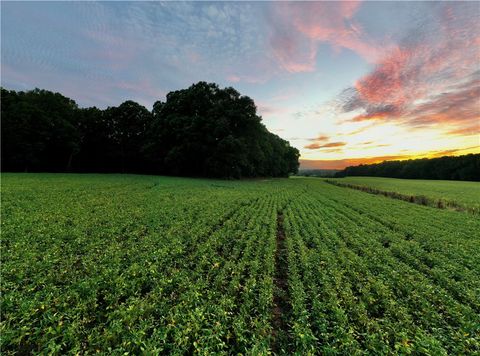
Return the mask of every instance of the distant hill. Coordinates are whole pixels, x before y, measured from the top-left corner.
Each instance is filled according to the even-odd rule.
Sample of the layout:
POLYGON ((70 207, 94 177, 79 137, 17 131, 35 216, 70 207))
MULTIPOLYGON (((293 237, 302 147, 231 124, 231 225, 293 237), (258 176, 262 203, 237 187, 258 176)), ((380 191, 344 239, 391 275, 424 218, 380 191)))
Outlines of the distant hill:
POLYGON ((470 154, 459 156, 446 156, 438 158, 426 159, 428 158, 400 161, 385 161, 381 163, 367 165, 351 166, 335 174, 336 177, 357 176, 371 176, 397 178, 416 179, 460 180, 465 181, 480 181, 480 154, 470 154))

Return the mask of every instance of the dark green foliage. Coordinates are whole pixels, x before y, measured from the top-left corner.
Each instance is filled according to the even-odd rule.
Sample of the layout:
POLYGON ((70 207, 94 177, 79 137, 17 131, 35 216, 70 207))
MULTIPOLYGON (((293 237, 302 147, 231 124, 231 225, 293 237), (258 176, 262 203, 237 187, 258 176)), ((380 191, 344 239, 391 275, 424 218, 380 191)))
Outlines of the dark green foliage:
POLYGON ((353 166, 349 167, 335 175, 336 177, 355 176, 370 176, 414 179, 430 179, 451 180, 480 181, 480 154, 470 154, 456 157, 446 156, 440 158, 408 160, 404 161, 386 161, 377 164, 353 166))
POLYGON ((35 171, 39 170, 56 171, 64 171, 70 169, 72 156, 78 152, 80 141, 79 133, 76 127, 78 109, 75 102, 57 93, 37 89, 27 92, 8 91, 2 88, 1 93, 2 145, 2 166, 8 170, 21 171, 35 171))
POLYGON ((285 176, 297 172, 299 152, 286 141, 268 131, 262 123, 252 99, 241 95, 233 88, 220 89, 217 85, 200 82, 186 89, 168 93, 166 103, 156 102, 151 113, 144 107, 132 101, 127 101, 119 106, 100 110, 96 108, 79 109, 75 102, 59 94, 37 89, 29 92, 18 92, 2 89, 2 170, 7 171, 50 171, 156 173, 178 175, 232 178, 266 176, 285 176))
POLYGON ((298 150, 289 146, 288 142, 269 132, 261 122, 261 118, 256 113, 256 108, 252 99, 241 95, 233 88, 220 89, 217 85, 200 82, 186 89, 168 93, 166 103, 155 102, 153 112, 154 120, 150 134, 155 138, 146 149, 149 159, 155 163, 157 171, 178 175, 224 177, 287 176, 298 171, 298 150))

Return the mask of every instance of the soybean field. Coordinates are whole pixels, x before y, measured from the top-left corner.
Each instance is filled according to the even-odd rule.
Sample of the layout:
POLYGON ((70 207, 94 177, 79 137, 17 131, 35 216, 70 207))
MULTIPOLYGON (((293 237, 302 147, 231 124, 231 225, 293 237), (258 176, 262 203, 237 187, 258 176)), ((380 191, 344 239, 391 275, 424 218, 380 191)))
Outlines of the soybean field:
MULTIPOLYGON (((44 354, 189 354, 298 355, 391 354, 457 355, 480 353, 480 220, 476 214, 415 204, 329 184, 320 179, 303 178, 233 181, 130 175, 71 174, 2 174, 1 197, 1 353, 7 355, 44 354)), ((473 196, 476 183, 464 193, 473 196)), ((464 204, 479 204, 474 200, 464 204)))
POLYGON ((357 177, 353 176, 339 179, 333 179, 336 183, 376 189, 382 192, 393 192, 401 194, 405 196, 422 197, 436 205, 440 202, 446 207, 450 206, 457 207, 472 211, 477 213, 480 212, 480 182, 462 181, 434 180, 408 179, 387 178, 379 177, 357 177))

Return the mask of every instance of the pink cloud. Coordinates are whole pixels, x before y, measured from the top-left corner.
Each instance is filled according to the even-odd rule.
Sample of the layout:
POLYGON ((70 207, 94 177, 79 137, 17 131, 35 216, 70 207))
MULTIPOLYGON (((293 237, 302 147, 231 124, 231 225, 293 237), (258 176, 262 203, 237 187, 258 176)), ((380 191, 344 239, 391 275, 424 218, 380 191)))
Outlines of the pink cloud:
POLYGON ((480 73, 479 69, 480 49, 476 44, 480 26, 473 15, 445 6, 439 21, 425 25, 426 30, 418 32, 418 37, 405 39, 404 41, 388 50, 377 63, 374 70, 356 82, 353 91, 345 91, 347 97, 343 99, 343 111, 350 111, 363 108, 366 113, 355 116, 351 121, 356 122, 370 120, 394 120, 413 127, 443 125, 451 131, 461 132, 462 128, 472 126, 474 121, 480 120, 480 108, 478 99, 480 95, 480 73))
POLYGON ((385 43, 374 43, 363 30, 362 26, 353 19, 361 4, 360 0, 347 2, 304 2, 298 3, 290 2, 274 3, 275 20, 279 22, 274 28, 270 38, 273 55, 282 68, 292 73, 313 71, 315 67, 318 45, 322 43, 329 43, 337 52, 343 49, 351 50, 370 62, 376 61, 385 50, 385 43))
POLYGON ((362 3, 359 0, 352 2, 313 2, 296 7, 294 11, 293 19, 296 29, 312 40, 329 43, 338 51, 343 48, 350 49, 364 58, 369 61, 374 61, 383 50, 379 45, 372 42, 364 32, 361 26, 353 18, 362 3))
POLYGON ((240 81, 242 79, 239 76, 235 75, 229 75, 227 78, 228 81, 236 83, 240 81))
POLYGON ((316 46, 314 42, 298 35, 298 33, 289 31, 282 33, 276 32, 271 36, 270 41, 274 57, 281 67, 291 73, 306 72, 312 72, 315 68, 316 50, 316 46))

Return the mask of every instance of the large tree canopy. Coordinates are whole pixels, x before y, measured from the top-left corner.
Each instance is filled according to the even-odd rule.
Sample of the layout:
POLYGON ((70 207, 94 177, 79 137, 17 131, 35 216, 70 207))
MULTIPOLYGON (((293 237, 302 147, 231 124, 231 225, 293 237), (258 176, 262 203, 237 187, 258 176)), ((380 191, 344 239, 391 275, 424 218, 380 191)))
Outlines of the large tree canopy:
POLYGON ((234 88, 219 89, 217 85, 200 82, 187 89, 168 93, 166 103, 156 102, 153 111, 155 125, 150 133, 159 140, 153 140, 153 155, 160 153, 163 158, 158 169, 182 175, 221 176, 227 177, 284 176, 297 171, 298 167, 298 151, 290 146, 287 142, 269 132, 261 122, 261 118, 256 113, 256 108, 252 99, 240 95, 234 88))
POLYGON ((265 176, 285 176, 298 170, 299 152, 286 141, 268 131, 257 114, 253 99, 242 95, 232 88, 221 89, 215 84, 200 82, 186 89, 167 93, 166 102, 156 101, 151 112, 133 101, 127 101, 119 106, 100 110, 96 108, 78 108, 75 102, 59 94, 37 89, 29 92, 1 91, 2 137, 2 169, 8 171, 61 171, 150 173, 233 178, 265 176))

